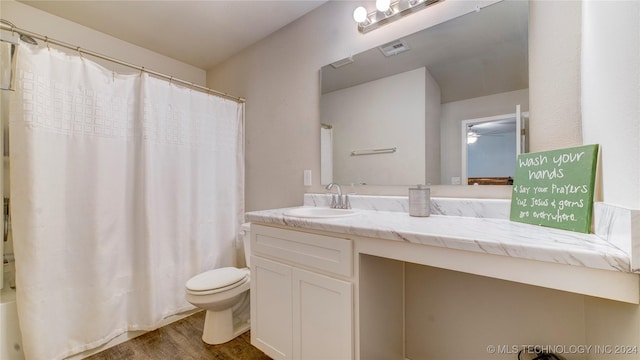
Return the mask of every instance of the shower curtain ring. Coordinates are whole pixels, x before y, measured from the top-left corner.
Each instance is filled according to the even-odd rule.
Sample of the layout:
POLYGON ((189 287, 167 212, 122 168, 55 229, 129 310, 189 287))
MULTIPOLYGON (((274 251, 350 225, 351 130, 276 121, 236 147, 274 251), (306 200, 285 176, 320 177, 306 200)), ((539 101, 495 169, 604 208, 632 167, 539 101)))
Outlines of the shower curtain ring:
POLYGON ((81 49, 78 45, 77 49, 76 49, 80 57, 83 58, 82 51, 81 53, 81 49))
POLYGON ((141 78, 145 70, 144 66, 142 66, 140 72, 140 76, 141 78))
POLYGON ((49 51, 50 51, 50 46, 48 36, 45 36, 45 43, 49 51))

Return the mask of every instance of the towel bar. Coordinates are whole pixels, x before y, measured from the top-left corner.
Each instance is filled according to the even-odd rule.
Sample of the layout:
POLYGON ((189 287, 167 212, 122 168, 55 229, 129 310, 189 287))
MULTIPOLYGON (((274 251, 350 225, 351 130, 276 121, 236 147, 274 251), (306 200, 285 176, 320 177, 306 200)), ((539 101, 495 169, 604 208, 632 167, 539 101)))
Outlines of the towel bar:
POLYGON ((378 154, 391 153, 395 153, 397 148, 393 147, 393 148, 376 149, 364 150, 355 150, 351 152, 351 156, 371 155, 378 154))

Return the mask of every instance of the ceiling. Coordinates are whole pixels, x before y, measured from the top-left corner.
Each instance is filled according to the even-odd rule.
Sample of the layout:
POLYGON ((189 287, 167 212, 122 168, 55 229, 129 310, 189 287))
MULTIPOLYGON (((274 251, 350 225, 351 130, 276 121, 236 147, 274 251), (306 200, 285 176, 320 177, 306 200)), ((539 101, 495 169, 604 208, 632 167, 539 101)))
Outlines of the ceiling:
POLYGON ((499 135, 512 134, 512 138, 515 138, 515 134, 517 129, 516 124, 516 118, 515 117, 511 118, 499 120, 488 121, 480 123, 471 124, 467 125, 469 130, 473 130, 473 132, 479 136, 499 135))
POLYGON ((140 0, 119 1, 79 0, 68 1, 62 0, 36 1, 18 0, 20 2, 93 29, 205 70, 209 69, 323 4, 327 0, 253 0, 148 1, 140 0))

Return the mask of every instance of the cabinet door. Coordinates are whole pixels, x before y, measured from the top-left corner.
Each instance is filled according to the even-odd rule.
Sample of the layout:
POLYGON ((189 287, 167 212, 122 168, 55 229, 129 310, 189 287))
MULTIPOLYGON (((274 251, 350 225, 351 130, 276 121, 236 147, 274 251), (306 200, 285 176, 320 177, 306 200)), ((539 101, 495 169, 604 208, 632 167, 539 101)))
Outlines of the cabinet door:
POLYGON ((293 354, 295 359, 301 359, 344 360, 353 358, 352 323, 352 287, 351 283, 295 268, 293 272, 293 354))
POLYGON ((292 359, 292 267, 258 257, 251 256, 251 288, 250 292, 251 302, 251 343, 273 359, 292 359))

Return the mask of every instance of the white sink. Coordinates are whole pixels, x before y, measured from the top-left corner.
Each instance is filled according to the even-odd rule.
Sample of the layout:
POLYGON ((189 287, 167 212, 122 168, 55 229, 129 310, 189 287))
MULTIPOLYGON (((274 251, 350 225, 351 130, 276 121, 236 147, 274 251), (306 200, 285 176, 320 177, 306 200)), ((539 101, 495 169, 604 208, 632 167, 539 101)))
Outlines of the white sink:
POLYGON ((338 209, 319 207, 302 207, 300 208, 296 208, 285 211, 283 215, 292 217, 309 218, 326 218, 345 217, 352 216, 358 214, 358 211, 351 209, 338 209))

